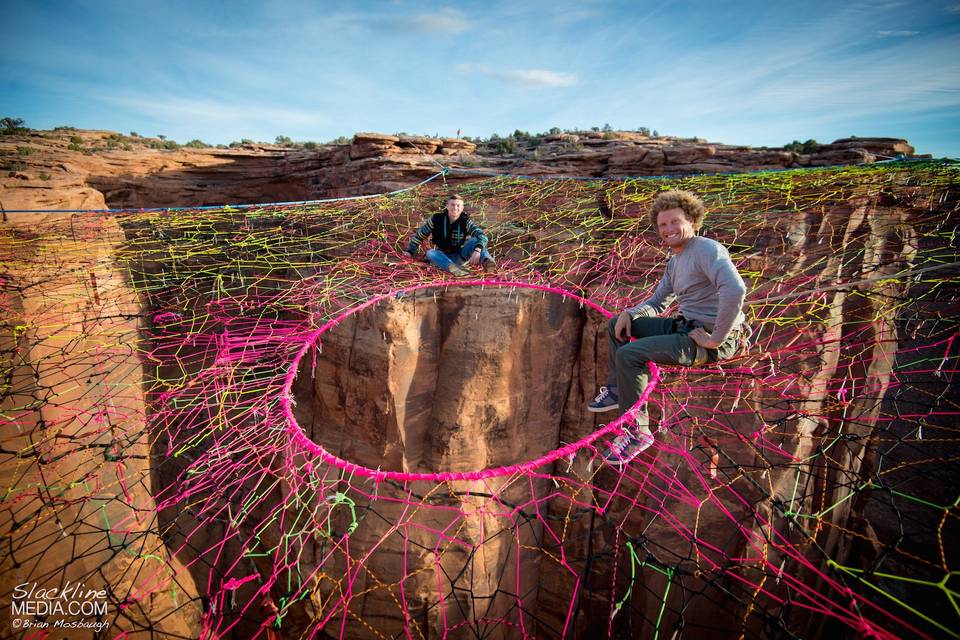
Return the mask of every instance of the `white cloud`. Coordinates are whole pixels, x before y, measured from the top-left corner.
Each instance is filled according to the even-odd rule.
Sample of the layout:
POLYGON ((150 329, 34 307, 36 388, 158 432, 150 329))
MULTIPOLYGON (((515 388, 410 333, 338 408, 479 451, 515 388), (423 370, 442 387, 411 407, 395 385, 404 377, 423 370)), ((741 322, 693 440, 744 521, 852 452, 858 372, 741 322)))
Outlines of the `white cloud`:
POLYGON ((877 35, 884 38, 891 37, 910 37, 914 36, 919 35, 920 31, 904 30, 884 30, 880 31, 877 31, 877 35))
POLYGON ((476 64, 461 64, 457 67, 462 71, 480 73, 502 81, 530 88, 551 88, 571 86, 579 83, 579 78, 576 74, 540 69, 496 69, 476 64))
POLYGON ((855 11, 864 11, 870 13, 875 13, 883 11, 890 11, 904 6, 904 2, 899 1, 877 0, 864 0, 851 4, 849 7, 855 11))
POLYGON ((506 81, 534 87, 558 87, 571 86, 577 83, 578 79, 576 74, 556 72, 548 70, 536 69, 517 69, 513 70, 492 71, 488 74, 506 81))
POLYGON ((445 8, 436 12, 415 14, 406 16, 390 16, 358 17, 358 21, 378 31, 384 31, 392 33, 407 33, 447 35, 457 35, 469 30, 471 26, 470 22, 462 12, 456 9, 445 8))
POLYGON ((470 25, 466 18, 460 11, 453 9, 444 9, 437 13, 416 15, 406 19, 412 30, 429 33, 434 32, 457 34, 467 31, 470 25))

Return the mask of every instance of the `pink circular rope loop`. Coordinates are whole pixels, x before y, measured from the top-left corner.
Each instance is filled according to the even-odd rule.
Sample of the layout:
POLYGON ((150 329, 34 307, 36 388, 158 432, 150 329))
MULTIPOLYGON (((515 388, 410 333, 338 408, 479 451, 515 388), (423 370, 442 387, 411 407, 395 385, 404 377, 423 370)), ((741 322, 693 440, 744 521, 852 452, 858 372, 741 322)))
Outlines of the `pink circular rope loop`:
POLYGON ((578 441, 553 450, 535 459, 519 464, 469 472, 411 473, 373 469, 339 458, 308 438, 294 416, 291 401, 291 389, 302 359, 310 348, 317 343, 322 335, 350 316, 369 308, 384 300, 419 290, 451 286, 489 286, 522 288, 538 290, 570 298, 597 311, 608 319, 614 315, 596 303, 561 288, 525 282, 491 279, 433 282, 415 285, 375 296, 329 320, 313 333, 308 335, 299 351, 294 358, 285 377, 281 397, 281 409, 287 424, 287 431, 292 445, 297 446, 327 463, 351 474, 374 479, 378 482, 389 479, 400 482, 413 481, 442 482, 452 480, 472 481, 525 473, 570 455, 590 445, 598 439, 623 428, 624 423, 632 419, 637 408, 643 405, 654 391, 660 379, 660 370, 654 362, 649 363, 650 381, 637 402, 623 415, 578 441))

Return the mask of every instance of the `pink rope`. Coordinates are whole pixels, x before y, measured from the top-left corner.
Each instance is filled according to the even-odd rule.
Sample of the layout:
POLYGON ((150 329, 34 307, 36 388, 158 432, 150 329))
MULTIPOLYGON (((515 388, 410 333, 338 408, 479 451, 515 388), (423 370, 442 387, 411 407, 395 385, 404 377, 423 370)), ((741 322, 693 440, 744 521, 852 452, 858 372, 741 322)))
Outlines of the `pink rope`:
POLYGON ((322 335, 349 317, 382 301, 407 293, 424 289, 448 286, 490 286, 523 288, 539 290, 568 297, 599 312, 608 319, 614 315, 596 303, 558 287, 522 282, 491 279, 476 280, 455 280, 421 284, 411 286, 376 296, 346 311, 325 323, 318 330, 308 335, 303 345, 293 360, 285 378, 281 398, 281 409, 287 423, 287 431, 293 444, 320 458, 322 462, 327 463, 351 474, 374 479, 377 483, 388 479, 402 482, 415 481, 442 482, 452 480, 477 480, 525 473, 573 454, 612 432, 620 430, 626 421, 633 419, 636 410, 646 402, 660 381, 660 370, 654 362, 648 362, 651 376, 649 383, 636 403, 622 416, 578 441, 563 446, 535 459, 518 464, 468 472, 414 473, 373 469, 339 458, 308 438, 294 416, 291 401, 291 389, 302 359, 310 348, 315 345, 322 335))

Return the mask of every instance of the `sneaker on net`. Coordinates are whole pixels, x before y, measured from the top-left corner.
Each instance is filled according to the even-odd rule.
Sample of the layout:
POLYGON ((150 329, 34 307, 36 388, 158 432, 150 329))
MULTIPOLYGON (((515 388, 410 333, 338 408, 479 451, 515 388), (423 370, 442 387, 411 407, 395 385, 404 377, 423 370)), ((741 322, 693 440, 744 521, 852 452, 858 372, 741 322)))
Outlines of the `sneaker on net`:
POLYGON ((587 408, 589 412, 604 412, 617 409, 619 403, 617 394, 608 387, 602 386, 599 393, 592 402, 588 403, 587 408))
POLYGON ((489 272, 495 270, 497 265, 495 260, 492 257, 482 260, 481 265, 483 272, 489 272))
POLYGON ((450 274, 456 277, 466 277, 470 276, 470 272, 465 269, 461 266, 455 263, 451 263, 447 269, 450 274))
POLYGON ((648 429, 644 430, 639 426, 632 430, 626 428, 623 434, 614 438, 610 445, 603 455, 604 460, 609 464, 621 466, 628 463, 653 444, 654 438, 648 429))

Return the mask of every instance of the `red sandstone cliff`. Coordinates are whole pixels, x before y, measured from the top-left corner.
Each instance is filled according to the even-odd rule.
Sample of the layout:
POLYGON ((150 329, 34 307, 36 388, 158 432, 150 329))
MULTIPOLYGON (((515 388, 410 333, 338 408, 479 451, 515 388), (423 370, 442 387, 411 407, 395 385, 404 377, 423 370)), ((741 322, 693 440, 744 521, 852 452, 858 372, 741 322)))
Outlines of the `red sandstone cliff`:
MULTIPOLYGON (((546 176, 615 177, 731 172, 867 163, 915 151, 905 140, 886 138, 847 138, 820 147, 815 153, 803 154, 782 149, 756 148, 625 132, 587 132, 550 135, 505 154, 495 145, 478 146, 467 140, 357 133, 349 144, 325 145, 316 150, 292 150, 270 145, 249 145, 234 149, 152 149, 132 138, 127 151, 114 144, 117 134, 104 131, 33 131, 27 134, 0 136, 0 203, 7 209, 46 208, 52 209, 199 206, 204 205, 291 201, 380 193, 408 187, 437 173, 442 166, 466 170, 546 176)), ((454 173, 444 178, 449 185, 471 178, 467 173, 454 173)))
MULTIPOLYGON (((404 469, 487 466, 537 453, 586 434, 596 426, 580 407, 601 378, 604 359, 601 322, 569 304, 533 295, 450 291, 433 305, 427 296, 391 303, 376 314, 352 320, 327 337, 326 358, 298 378, 298 418, 315 439, 341 455, 368 465, 404 469), (530 341, 532 318, 548 318, 543 342, 530 341), (519 431, 536 427, 537 440, 521 439, 519 431), (552 372, 548 381, 536 381, 533 370, 552 372)), ((803 530, 838 563, 854 551, 840 531, 853 526, 869 545, 871 531, 850 491, 871 466, 869 423, 889 382, 897 334, 897 308, 885 301, 905 298, 909 283, 876 280, 848 291, 828 291, 820 304, 810 305, 794 333, 814 345, 790 363, 803 373, 804 386, 790 391, 793 411, 769 411, 777 380, 746 379, 742 395, 734 390, 735 378, 692 373, 691 386, 704 389, 689 417, 665 403, 661 419, 676 420, 660 462, 678 477, 650 481, 662 494, 683 485, 704 501, 717 489, 704 479, 713 449, 723 451, 725 464, 759 471, 771 462, 743 435, 771 432, 799 460, 830 444, 841 424, 851 436, 832 465, 811 465, 814 487, 802 508, 812 513, 838 503, 822 520, 836 526, 779 521, 785 531, 803 530), (710 424, 712 413, 730 411, 736 401, 746 411, 721 430, 710 424), (841 399, 845 380, 864 382, 841 399), (863 424, 848 425, 845 415, 856 414, 863 424), (844 347, 855 342, 865 346, 855 352, 844 347)), ((87 431, 68 415, 94 415, 103 398, 67 387, 63 374, 96 345, 98 335, 115 346, 137 341, 128 316, 144 315, 113 259, 121 239, 112 216, 91 227, 74 227, 67 216, 45 230, 39 253, 16 253, 20 266, 5 273, 7 323, 29 328, 4 347, 23 389, 5 409, 24 406, 49 390, 70 405, 68 414, 55 404, 22 421, 26 433, 8 439, 8 450, 28 450, 31 439, 61 438, 95 452, 111 445, 110 430, 87 431), (90 283, 89 259, 97 264, 98 283, 90 283)), ((2 191, 23 207, 88 202, 91 180, 122 199, 195 198, 208 186, 217 197, 206 201, 288 199, 293 191, 306 196, 407 186, 470 148, 418 140, 410 143, 387 136, 361 135, 352 144, 300 156, 275 150, 154 152, 134 161, 122 151, 79 157, 62 169, 39 151, 9 179, 29 184, 2 191), (37 168, 62 172, 58 189, 32 186, 37 168)), ((925 234, 921 213, 944 205, 940 195, 903 186, 879 195, 849 194, 783 217, 782 202, 764 202, 772 217, 756 219, 737 240, 752 253, 742 256, 751 272, 782 282, 799 273, 825 283, 888 274, 911 262, 925 234)), ((126 577, 150 561, 113 553, 111 533, 133 536, 178 577, 184 598, 212 591, 191 549, 210 550, 227 531, 226 521, 205 521, 190 510, 163 516, 164 541, 154 521, 136 519, 155 510, 153 494, 164 486, 150 483, 142 392, 112 400, 133 424, 117 423, 117 429, 138 439, 125 447, 130 456, 102 468, 92 452, 67 461, 78 466, 61 472, 71 482, 90 476, 94 463, 112 507, 107 519, 123 526, 107 531, 78 504, 24 498, 26 513, 54 505, 79 532, 96 531, 97 546, 63 569, 66 578, 98 571, 121 598, 132 585, 126 577), (134 480, 127 494, 120 477, 134 480)), ((555 170, 591 167, 617 176, 622 167, 639 170, 652 152, 649 168, 691 166, 730 151, 701 145, 659 154, 638 141, 611 149, 605 166, 597 153, 577 151, 557 156, 555 170)), ((532 593, 546 629, 561 626, 574 577, 532 554, 524 557, 524 591, 532 593)), ((646 518, 660 507, 654 489, 645 498, 649 511, 615 499, 604 514, 653 539, 665 557, 687 558, 692 552, 668 521, 646 518)), ((511 545, 492 542, 477 556, 453 549, 442 560, 424 551, 409 561, 454 572, 464 567, 480 595, 505 574, 498 569, 511 545)), ((748 556, 738 520, 716 510, 677 504, 672 514, 725 544, 712 560, 748 556)), ((762 630, 734 598, 726 602, 714 595, 686 611, 685 624, 762 630)), ((186 636, 195 633, 201 613, 197 604, 168 616, 170 601, 161 596, 141 606, 121 628, 139 628, 148 618, 186 636)), ((462 494, 446 498, 473 518, 464 525, 463 538, 471 542, 500 524, 471 484, 463 483, 462 494)), ((572 522, 564 552, 578 558, 615 544, 611 530, 582 517, 572 522)), ((91 361, 105 382, 139 390, 140 359, 110 349, 91 361)), ((610 577, 597 574, 579 599, 576 634, 590 635, 590 619, 609 614, 610 577)), ((373 593, 357 599, 355 608, 381 627, 397 631, 405 621, 393 600, 373 593)), ((412 579, 409 610, 422 615, 421 628, 438 630, 435 579, 412 579)), ((796 478, 787 464, 762 476, 773 498, 758 509, 775 519, 796 478)), ((8 470, 7 484, 39 482, 40 473, 66 464, 46 450, 8 470)), ((58 535, 54 519, 24 530, 11 517, 3 522, 28 555, 58 535)), ((543 229, 513 230, 501 228, 503 256, 520 264, 530 243, 548 238, 543 229)), ((655 596, 637 596, 636 610, 616 622, 647 634, 661 604, 655 596)), ((672 591, 669 609, 680 610, 685 594, 732 587, 714 574, 684 576, 685 591, 672 591)), ((149 238, 161 251, 142 250, 144 274, 165 260, 162 249, 193 240, 174 234, 149 238)), ((537 247, 567 274, 566 253, 580 241, 571 229, 562 229, 565 241, 537 247)), ((618 478, 601 470, 582 501, 602 505, 618 478)), ((395 539, 370 568, 392 576, 400 561, 395 539)), ((757 337, 769 352, 797 337, 779 334, 773 321, 757 337)), ((191 370, 157 369, 164 381, 193 375, 211 364, 198 357, 191 370)), ((37 240, 23 224, 3 236, 8 248, 37 240)), ((359 528, 351 541, 360 550, 378 542, 379 530, 359 528)), ((70 537, 49 546, 47 559, 73 559, 70 537)), ((763 535, 766 525, 753 524, 749 507, 731 500, 725 506, 763 535)), ((744 497, 759 500, 765 496, 742 475, 731 481, 744 497)), ((643 589, 650 594, 665 593, 669 578, 651 573, 643 589)), ((308 627, 312 619, 306 605, 289 613, 289 625, 308 627)), ((317 585, 317 603, 326 602, 337 587, 331 582, 317 585)), ((562 521, 557 504, 546 504, 543 517, 548 524, 562 521)), ((593 478, 582 455, 572 465, 573 475, 593 478)), ((543 534, 542 522, 524 532, 523 545, 543 534)), ((230 234, 242 233, 246 220, 228 217, 230 234)), ((504 488, 498 495, 523 498, 526 488, 504 488)), ((504 168, 511 160, 480 160, 481 167, 504 168)), ((455 608, 468 620, 474 606, 466 599, 455 608)), ((439 529, 451 523, 432 512, 428 524, 439 529)), ((634 214, 621 202, 613 202, 620 220, 634 214)), ((491 611, 506 611, 510 603, 492 600, 491 611)), ((762 561, 775 568, 785 559, 771 555, 762 561)), ((400 518, 400 513, 380 505, 382 516, 400 518)), ((2 568, 13 579, 15 555, 2 568)), ((327 268, 342 256, 332 254, 320 263, 327 268)), ((491 221, 503 221, 496 208, 487 211, 491 221)), ((585 271, 572 280, 590 287, 585 271)), ((373 576, 357 589, 377 586, 373 576)), ((201 251, 191 268, 204 267, 201 251)), ((255 584, 237 592, 247 598, 255 584)), ((775 612, 778 603, 758 601, 775 612)), ((869 151, 850 152, 863 160, 869 151)))

